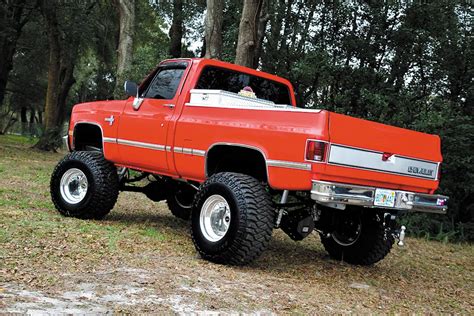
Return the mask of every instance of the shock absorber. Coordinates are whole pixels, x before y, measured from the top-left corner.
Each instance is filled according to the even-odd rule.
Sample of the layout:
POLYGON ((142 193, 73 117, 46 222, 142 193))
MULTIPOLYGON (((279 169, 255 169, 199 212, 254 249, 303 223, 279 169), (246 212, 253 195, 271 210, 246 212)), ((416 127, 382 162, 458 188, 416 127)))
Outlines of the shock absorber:
MULTIPOLYGON (((275 225, 275 228, 278 228, 280 225, 282 217, 284 212, 284 208, 282 207, 278 210, 278 214, 275 225)), ((289 190, 284 190, 281 197, 280 204, 284 204, 287 203, 288 198, 289 190)))

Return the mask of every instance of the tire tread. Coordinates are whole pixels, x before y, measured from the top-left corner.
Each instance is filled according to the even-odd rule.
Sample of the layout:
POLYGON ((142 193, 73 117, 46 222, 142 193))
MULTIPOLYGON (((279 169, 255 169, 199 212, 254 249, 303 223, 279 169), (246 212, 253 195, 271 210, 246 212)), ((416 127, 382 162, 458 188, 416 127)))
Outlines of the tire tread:
POLYGON ((195 235, 194 229, 190 230, 193 242, 201 256, 205 259, 215 262, 236 265, 244 265, 249 263, 256 259, 267 247, 271 239, 273 228, 275 215, 271 198, 269 194, 258 180, 248 175, 228 172, 223 172, 212 176, 202 184, 200 189, 195 198, 193 212, 201 212, 198 208, 198 203, 207 194, 209 185, 215 183, 223 184, 229 187, 233 193, 238 206, 241 210, 239 214, 240 227, 243 227, 237 233, 236 237, 229 248, 222 252, 217 254, 208 254, 200 247, 195 235))
POLYGON ((83 151, 74 151, 65 156, 56 166, 52 174, 50 185, 50 191, 53 203, 58 211, 65 216, 83 219, 101 219, 107 215, 114 206, 117 200, 119 192, 119 184, 117 172, 115 166, 110 162, 106 160, 101 152, 83 151), (94 189, 87 205, 76 210, 71 210, 65 207, 60 199, 60 193, 57 191, 63 169, 71 162, 78 162, 83 164, 88 168, 92 175, 94 182, 94 189))
POLYGON ((337 260, 341 260, 354 265, 372 265, 385 258, 389 254, 395 239, 388 233, 386 233, 382 223, 375 220, 373 216, 363 216, 364 220, 362 228, 363 230, 361 237, 354 245, 348 246, 342 246, 335 242, 333 238, 321 236, 321 241, 324 247, 331 257, 337 260))

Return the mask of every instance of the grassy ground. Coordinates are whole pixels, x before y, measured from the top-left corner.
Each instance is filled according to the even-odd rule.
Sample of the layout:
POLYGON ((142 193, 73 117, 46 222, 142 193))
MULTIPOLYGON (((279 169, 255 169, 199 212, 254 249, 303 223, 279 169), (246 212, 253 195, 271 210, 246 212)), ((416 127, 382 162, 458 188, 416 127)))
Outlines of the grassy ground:
POLYGON ((448 244, 408 238, 406 248, 394 248, 387 258, 373 267, 355 267, 329 259, 316 235, 296 244, 280 231, 275 231, 273 240, 268 250, 252 265, 239 268, 212 264, 198 258, 190 240, 188 223, 172 217, 164 203, 154 203, 137 193, 122 193, 114 210, 102 221, 86 221, 63 217, 57 214, 50 201, 48 184, 51 171, 63 154, 43 153, 30 149, 31 142, 23 138, 0 135, 0 312, 44 311, 53 313, 150 312, 222 311, 228 312, 325 313, 366 312, 387 313, 399 312, 446 313, 474 313, 474 249, 472 245, 448 244))

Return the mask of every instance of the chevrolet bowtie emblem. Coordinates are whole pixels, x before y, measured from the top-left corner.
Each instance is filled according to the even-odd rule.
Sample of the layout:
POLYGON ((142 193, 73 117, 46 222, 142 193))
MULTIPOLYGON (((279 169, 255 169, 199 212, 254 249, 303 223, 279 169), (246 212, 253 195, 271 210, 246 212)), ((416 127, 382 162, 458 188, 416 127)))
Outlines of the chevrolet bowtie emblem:
POLYGON ((114 116, 112 115, 108 118, 103 119, 108 122, 109 122, 109 125, 112 126, 114 122, 114 116))

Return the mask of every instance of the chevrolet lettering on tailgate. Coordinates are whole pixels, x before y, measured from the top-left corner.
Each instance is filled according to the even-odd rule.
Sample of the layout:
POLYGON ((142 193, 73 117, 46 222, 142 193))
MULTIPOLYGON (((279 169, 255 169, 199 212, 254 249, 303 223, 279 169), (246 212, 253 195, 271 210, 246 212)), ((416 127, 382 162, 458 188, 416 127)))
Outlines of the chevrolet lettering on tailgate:
POLYGON ((410 173, 424 175, 429 176, 433 176, 434 172, 434 170, 430 169, 420 168, 412 166, 409 166, 408 168, 408 172, 410 173))

